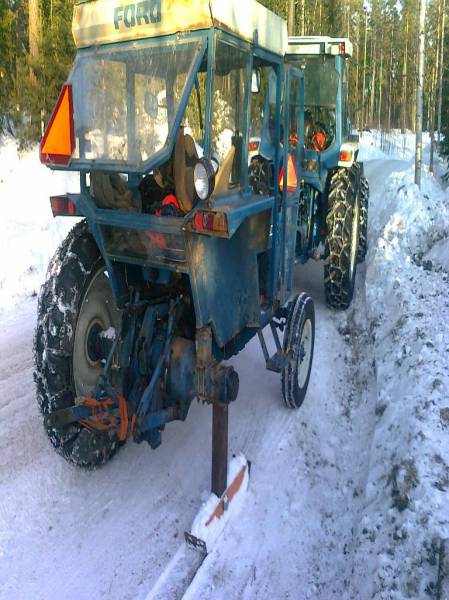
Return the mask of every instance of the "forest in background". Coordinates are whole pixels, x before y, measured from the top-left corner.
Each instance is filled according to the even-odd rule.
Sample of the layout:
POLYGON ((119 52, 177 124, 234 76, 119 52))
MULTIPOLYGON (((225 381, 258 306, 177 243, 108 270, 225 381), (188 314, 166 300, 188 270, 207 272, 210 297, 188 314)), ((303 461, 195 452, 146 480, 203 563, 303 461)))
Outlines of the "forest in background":
MULTIPOLYGON (((338 3, 333 0, 259 0, 266 6, 286 19, 294 13, 290 28, 297 34, 347 37, 354 43, 354 55, 349 73, 351 115, 354 126, 360 129, 364 128, 413 130, 415 121, 418 57, 418 0, 372 0, 368 3, 361 0, 346 0, 338 3), (296 10, 291 13, 292 3, 296 10)), ((71 31, 73 0, 0 0, 0 121, 2 129, 13 133, 24 143, 38 140, 50 116, 62 85, 68 74, 75 51, 71 31)), ((449 124, 448 76, 447 15, 449 0, 428 0, 426 22, 426 60, 424 90, 424 129, 447 132, 449 124)))

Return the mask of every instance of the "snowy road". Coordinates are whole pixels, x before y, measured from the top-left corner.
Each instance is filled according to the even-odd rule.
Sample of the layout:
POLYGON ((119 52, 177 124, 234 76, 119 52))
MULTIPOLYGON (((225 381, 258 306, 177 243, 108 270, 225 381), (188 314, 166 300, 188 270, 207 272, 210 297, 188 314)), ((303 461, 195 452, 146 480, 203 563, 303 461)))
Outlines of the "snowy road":
MULTIPOLYGON (((195 405, 186 424, 174 424, 167 428, 162 447, 153 453, 148 447, 128 445, 110 465, 95 473, 83 473, 65 463, 52 450, 44 434, 34 398, 31 345, 35 319, 35 302, 26 303, 16 314, 3 315, 0 348, 0 457, 0 598, 126 598, 145 597, 180 544, 183 531, 188 528, 200 503, 201 491, 207 490, 209 473, 210 409, 195 405)), ((311 265, 308 289, 316 299, 317 319, 317 343, 313 377, 304 409, 298 413, 285 409, 281 401, 279 377, 264 370, 263 357, 254 341, 236 363, 241 376, 241 393, 231 412, 231 451, 242 450, 253 462, 251 491, 242 520, 227 531, 221 549, 208 558, 196 583, 200 587, 193 597, 211 597, 210 586, 222 590, 223 597, 236 596, 245 588, 252 594, 277 590, 282 598, 291 590, 326 589, 332 581, 337 596, 344 581, 337 574, 348 564, 354 515, 354 491, 362 485, 364 454, 352 452, 362 441, 352 413, 367 404, 368 397, 362 399, 351 375, 354 354, 336 327, 345 328, 346 320, 332 317, 323 304, 321 265, 311 265), (230 576, 237 569, 239 578, 230 576)), ((359 284, 363 293, 363 272, 359 284)))
MULTIPOLYGON (((208 490, 210 462, 210 409, 194 404, 186 424, 173 424, 166 428, 162 447, 153 453, 147 446, 128 445, 108 466, 94 473, 83 473, 65 463, 51 448, 45 436, 35 401, 32 377, 32 339, 35 322, 34 300, 1 317, 0 364, 0 597, 22 599, 145 598, 181 544, 183 531, 188 528, 199 506, 202 492, 208 490)), ((342 597, 345 576, 350 577, 351 529, 357 516, 357 489, 362 489, 366 462, 365 441, 370 432, 369 372, 364 382, 356 379, 354 348, 344 336, 349 320, 363 313, 364 271, 359 270, 359 298, 355 311, 338 318, 324 307, 321 264, 310 264, 298 278, 299 285, 314 296, 317 313, 317 340, 313 374, 305 405, 300 412, 291 412, 282 405, 279 376, 266 371, 255 339, 235 363, 241 376, 241 393, 231 412, 231 451, 242 450, 253 462, 251 490, 243 517, 227 531, 221 547, 208 558, 194 584, 193 597, 216 597, 236 597, 245 591, 251 596, 275 593, 279 599, 298 589, 297 598, 307 597, 309 592, 316 598, 319 590, 334 590, 335 597, 342 597)))
MULTIPOLYGON (((361 599, 352 588, 356 533, 362 513, 375 420, 375 386, 371 335, 366 329, 365 267, 358 269, 357 298, 352 308, 344 314, 332 313, 325 307, 322 284, 322 264, 310 263, 297 274, 297 286, 314 296, 317 315, 316 354, 306 403, 298 413, 285 409, 281 400, 280 377, 267 371, 255 339, 234 362, 242 380, 239 398, 231 409, 230 450, 243 451, 253 464, 250 491, 242 515, 228 527, 218 546, 207 558, 187 590, 189 576, 183 583, 186 598, 286 598, 324 600, 361 599)), ((153 589, 165 600, 183 595, 167 591, 163 578, 167 566, 183 546, 183 532, 189 527, 209 486, 210 456, 210 408, 193 405, 186 424, 169 424, 159 450, 128 444, 109 465, 93 473, 80 472, 56 455, 46 438, 36 404, 32 376, 32 342, 36 308, 34 300, 23 302, 20 308, 0 315, 0 600, 145 599, 153 589)), ((406 161, 374 160, 365 165, 374 198, 387 174, 406 168, 406 161)), ((186 562, 195 567, 196 555, 190 555, 186 562)))

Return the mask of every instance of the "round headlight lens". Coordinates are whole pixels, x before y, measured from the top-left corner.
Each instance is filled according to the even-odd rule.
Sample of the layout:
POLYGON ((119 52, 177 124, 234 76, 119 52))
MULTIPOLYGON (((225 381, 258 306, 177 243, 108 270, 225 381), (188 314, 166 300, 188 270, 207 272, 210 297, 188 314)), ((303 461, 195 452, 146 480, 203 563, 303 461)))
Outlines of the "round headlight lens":
POLYGON ((197 195, 200 200, 205 200, 209 198, 213 191, 215 183, 215 171, 211 161, 202 157, 196 164, 194 170, 194 185, 197 195))

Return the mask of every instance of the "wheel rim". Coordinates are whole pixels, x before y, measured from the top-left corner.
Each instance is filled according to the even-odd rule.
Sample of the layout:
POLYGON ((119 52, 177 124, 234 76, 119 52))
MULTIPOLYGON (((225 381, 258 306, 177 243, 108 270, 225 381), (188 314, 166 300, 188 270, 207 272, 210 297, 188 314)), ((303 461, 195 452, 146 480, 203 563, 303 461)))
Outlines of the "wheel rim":
POLYGON ((103 266, 93 277, 83 297, 76 325, 74 341, 72 367, 75 390, 77 397, 89 396, 94 392, 98 378, 102 370, 102 363, 92 350, 92 336, 113 327, 117 330, 120 325, 121 314, 115 304, 109 280, 103 266))
POLYGON ((310 367, 312 351, 312 324, 309 318, 305 323, 302 331, 299 349, 297 375, 298 385, 300 389, 304 388, 306 383, 310 367))
POLYGON ((360 205, 359 198, 357 198, 355 204, 353 214, 353 216, 351 242, 350 271, 350 277, 352 281, 354 275, 359 243, 359 221, 360 205))

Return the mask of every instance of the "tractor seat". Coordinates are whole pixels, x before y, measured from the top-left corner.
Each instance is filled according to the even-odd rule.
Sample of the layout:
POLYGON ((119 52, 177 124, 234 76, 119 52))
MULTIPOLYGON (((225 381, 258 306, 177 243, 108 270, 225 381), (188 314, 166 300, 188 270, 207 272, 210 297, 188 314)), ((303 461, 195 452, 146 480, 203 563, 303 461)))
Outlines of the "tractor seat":
POLYGON ((229 189, 229 185, 236 151, 235 145, 232 145, 226 156, 222 162, 217 172, 216 176, 214 192, 217 195, 225 193, 229 189))
POLYGON ((173 153, 170 159, 163 165, 154 171, 154 179, 159 187, 163 189, 167 195, 174 193, 181 209, 184 214, 190 211, 193 207, 195 199, 195 193, 193 181, 193 173, 195 165, 198 159, 198 155, 193 138, 189 135, 184 133, 184 127, 180 126, 177 136, 173 153))
POLYGON ((184 133, 184 127, 180 126, 176 141, 174 153, 174 174, 175 194, 182 211, 187 214, 193 207, 195 199, 194 180, 193 174, 195 165, 198 160, 198 155, 193 138, 189 135, 184 133))

